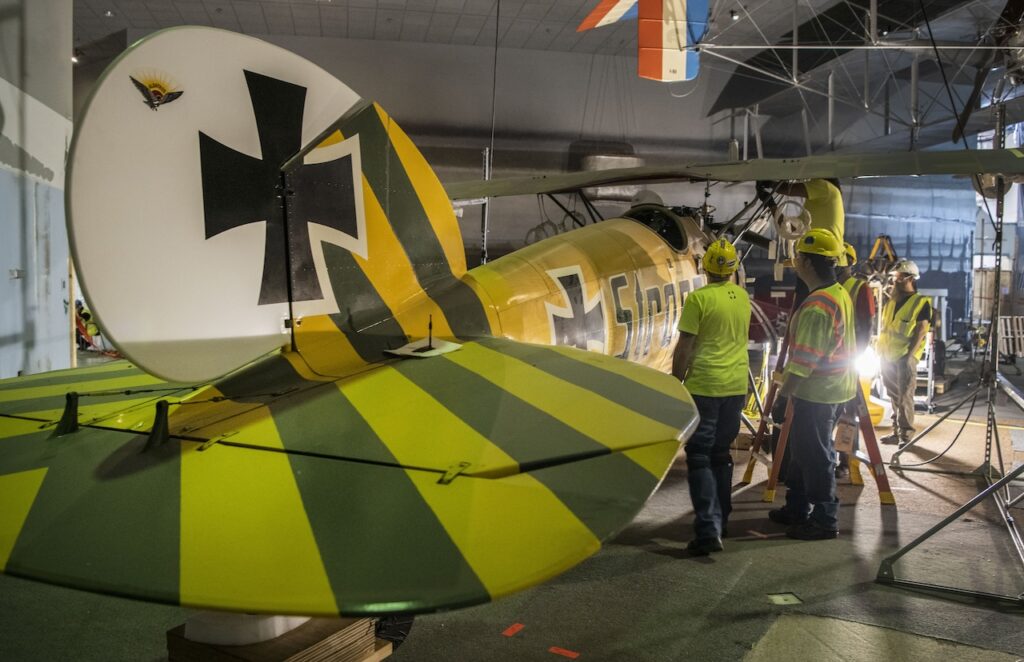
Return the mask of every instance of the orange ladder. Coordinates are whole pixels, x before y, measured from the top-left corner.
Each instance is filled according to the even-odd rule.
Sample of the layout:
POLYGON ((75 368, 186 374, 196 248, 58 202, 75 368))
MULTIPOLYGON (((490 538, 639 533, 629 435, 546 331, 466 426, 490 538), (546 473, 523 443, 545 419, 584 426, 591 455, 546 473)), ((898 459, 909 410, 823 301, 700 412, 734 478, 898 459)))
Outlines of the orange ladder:
MULTIPOLYGON (((866 457, 859 451, 850 454, 851 483, 855 485, 863 485, 859 464, 865 461, 878 486, 880 502, 884 505, 895 505, 895 500, 887 476, 872 423, 868 412, 863 390, 857 387, 856 403, 859 426, 867 453, 866 457)), ((791 399, 787 405, 785 417, 777 446, 772 456, 769 478, 762 498, 763 502, 772 503, 775 498, 781 464, 787 445, 792 419, 793 405, 791 399)), ((754 446, 751 447, 751 456, 743 482, 748 485, 752 476, 753 465, 761 458, 755 456, 754 446)))

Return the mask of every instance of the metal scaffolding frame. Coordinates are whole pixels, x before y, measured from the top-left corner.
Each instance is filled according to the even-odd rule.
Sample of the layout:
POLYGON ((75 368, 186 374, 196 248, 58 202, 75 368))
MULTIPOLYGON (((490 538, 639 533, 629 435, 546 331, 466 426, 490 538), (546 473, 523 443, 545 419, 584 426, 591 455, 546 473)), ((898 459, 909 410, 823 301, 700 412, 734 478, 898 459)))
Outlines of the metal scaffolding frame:
MULTIPOLYGON (((900 579, 896 576, 894 565, 898 560, 988 498, 992 498, 1010 538, 1020 563, 1024 568, 1024 538, 1010 509, 1024 498, 1024 494, 1011 496, 1008 485, 1024 473, 1024 463, 1007 474, 1002 453, 995 409, 995 399, 998 390, 1003 390, 1015 404, 1024 409, 1024 396, 998 372, 998 324, 993 324, 990 331, 990 342, 982 367, 982 384, 962 401, 961 405, 984 389, 986 396, 986 429, 984 461, 978 472, 988 484, 980 493, 920 536, 883 560, 876 576, 877 582, 901 587, 928 590, 1024 606, 1024 591, 1013 595, 996 594, 938 584, 900 579), (994 456, 999 466, 993 463, 994 456)), ((1007 187, 1004 178, 998 177, 997 184, 994 251, 997 256, 1002 254, 1004 219, 1004 196, 1007 187)), ((997 108, 997 125, 993 147, 1000 149, 1005 145, 1005 107, 1000 104, 997 108)), ((997 260, 995 268, 994 295, 992 319, 999 320, 1001 260, 997 260)), ((895 453, 891 466, 899 467, 898 457, 938 424, 941 419, 895 453)))

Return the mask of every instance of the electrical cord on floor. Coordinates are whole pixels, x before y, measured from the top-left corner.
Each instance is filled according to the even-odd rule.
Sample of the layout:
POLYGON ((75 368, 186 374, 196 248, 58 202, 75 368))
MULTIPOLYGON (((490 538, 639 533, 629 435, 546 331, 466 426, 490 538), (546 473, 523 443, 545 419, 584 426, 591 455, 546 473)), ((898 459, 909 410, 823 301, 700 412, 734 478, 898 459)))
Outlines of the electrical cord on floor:
POLYGON ((969 411, 963 421, 959 430, 945 449, 932 458, 918 463, 910 464, 899 463, 898 468, 908 468, 924 466, 935 462, 945 456, 952 448, 955 445, 970 419, 978 397, 977 392, 972 399, 969 411))

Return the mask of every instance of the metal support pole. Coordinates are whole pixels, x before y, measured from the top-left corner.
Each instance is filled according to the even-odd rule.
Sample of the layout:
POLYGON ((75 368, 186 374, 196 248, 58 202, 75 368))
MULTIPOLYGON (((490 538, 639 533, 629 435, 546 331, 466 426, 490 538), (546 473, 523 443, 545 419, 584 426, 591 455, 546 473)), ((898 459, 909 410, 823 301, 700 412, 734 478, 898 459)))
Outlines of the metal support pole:
POLYGON ((794 5, 792 15, 792 45, 793 47, 791 57, 791 73, 793 81, 797 82, 799 75, 799 68, 798 55, 799 57, 798 18, 799 0, 794 0, 794 5))
POLYGON ((749 109, 744 109, 743 128, 743 159, 744 161, 748 160, 748 146, 749 134, 750 114, 749 109))
POLYGON ((912 150, 916 148, 918 137, 919 123, 919 59, 915 53, 911 65, 910 114, 911 118, 910 137, 910 149, 912 150))
POLYGON ((883 112, 884 132, 885 136, 891 135, 892 131, 891 110, 891 98, 890 77, 887 75, 884 85, 884 108, 883 112))
POLYGON ((759 111, 759 104, 755 104, 753 108, 753 129, 755 141, 755 147, 757 151, 757 158, 759 159, 764 158, 759 111))
POLYGON ((870 52, 865 51, 864 63, 863 86, 863 93, 864 109, 869 111, 870 93, 870 52))
POLYGON ((835 104, 835 76, 834 72, 830 72, 827 79, 828 89, 827 124, 827 143, 829 151, 834 149, 834 126, 835 104))
POLYGON ((583 203, 590 217, 592 223, 596 223, 604 219, 603 217, 587 196, 582 189, 577 192, 579 197, 583 203))
POLYGON ((869 7, 868 36, 869 40, 872 45, 876 44, 878 40, 878 4, 877 0, 870 0, 869 7))
MULTIPOLYGON (((489 229, 489 198, 485 198, 485 200, 481 206, 481 245, 480 264, 486 264, 488 260, 488 256, 487 241, 489 229)), ((485 147, 483 151, 483 167, 484 181, 491 180, 491 168, 492 164, 491 155, 491 151, 489 147, 485 147)))
POLYGON ((1013 601, 1024 604, 1024 596, 1007 596, 968 591, 937 585, 919 583, 896 579, 893 567, 894 563, 932 536, 959 518, 972 509, 986 498, 995 493, 1024 472, 1024 465, 1021 465, 998 481, 992 484, 944 519, 917 538, 900 549, 895 553, 882 561, 876 576, 876 581, 889 584, 926 588, 942 591, 1013 601))
POLYGON ((805 147, 807 156, 812 156, 812 151, 810 133, 807 109, 805 107, 801 109, 801 117, 803 128, 805 147))
MULTIPOLYGON (((983 364, 982 378, 989 391, 989 417, 986 428, 985 453, 985 466, 987 478, 991 479, 992 473, 991 455, 994 441, 1000 454, 998 432, 995 427, 994 404, 994 395, 997 384, 996 375, 998 371, 999 349, 999 326, 1000 306, 1002 290, 1001 281, 1003 246, 1005 179, 997 175, 996 184, 995 237, 993 244, 994 262, 994 278, 989 337, 989 345, 986 360, 983 364)), ((995 107, 995 118, 996 122, 993 139, 993 149, 1002 149, 1005 145, 1005 105, 1001 103, 995 107)))
MULTIPOLYGON (((966 596, 1012 602, 1024 606, 1024 592, 1013 596, 987 593, 939 585, 895 579, 893 563, 942 529, 958 519, 988 497, 992 497, 1000 514, 1020 563, 1024 565, 1024 538, 1017 526, 1015 516, 1010 510, 1011 505, 1019 499, 1010 499, 1008 484, 1024 472, 1024 464, 995 480, 991 460, 993 449, 999 460, 1000 474, 1004 468, 994 406, 997 387, 1006 391, 1017 406, 1024 404, 1024 394, 1017 392, 1010 383, 998 374, 999 342, 998 318, 1000 313, 1002 248, 1004 221, 1003 199, 1006 183, 1002 176, 996 180, 997 196, 996 202, 994 255, 995 259, 992 312, 988 346, 981 369, 982 384, 978 387, 986 390, 987 406, 984 477, 988 485, 979 494, 913 541, 882 561, 876 578, 879 582, 916 588, 924 588, 966 596)), ((996 124, 993 149, 1003 149, 1005 142, 1005 107, 1000 103, 996 108, 996 124)))

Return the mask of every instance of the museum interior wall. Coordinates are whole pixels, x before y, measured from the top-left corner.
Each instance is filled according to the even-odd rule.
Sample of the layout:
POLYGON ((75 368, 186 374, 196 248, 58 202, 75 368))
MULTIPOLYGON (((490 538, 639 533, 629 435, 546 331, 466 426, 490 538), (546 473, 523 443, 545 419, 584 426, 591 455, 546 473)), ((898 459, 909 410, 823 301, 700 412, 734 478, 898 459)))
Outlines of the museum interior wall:
POLYGON ((71 363, 69 251, 65 226, 64 202, 65 158, 71 138, 71 66, 72 39, 71 0, 0 0, 0 238, 0 378, 67 367, 71 363))

